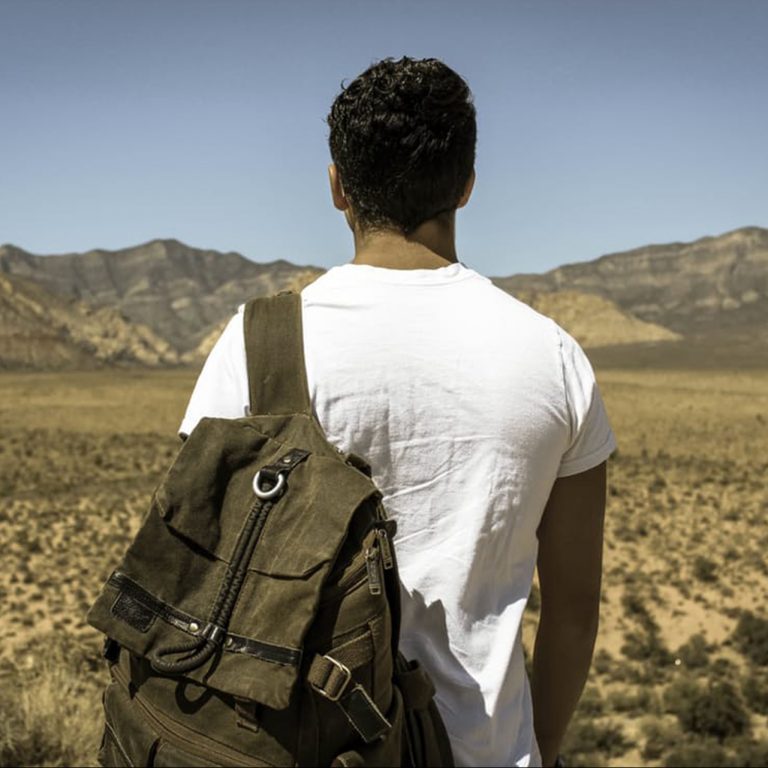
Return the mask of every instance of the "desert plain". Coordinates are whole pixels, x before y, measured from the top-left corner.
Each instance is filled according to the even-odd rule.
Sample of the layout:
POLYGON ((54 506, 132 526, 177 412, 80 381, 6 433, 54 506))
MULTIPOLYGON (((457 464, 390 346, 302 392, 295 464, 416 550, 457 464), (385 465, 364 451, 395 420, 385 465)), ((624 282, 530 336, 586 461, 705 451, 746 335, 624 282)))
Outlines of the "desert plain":
MULTIPOLYGON (((768 363, 728 369, 686 358, 676 367, 676 355, 667 355, 655 366, 652 352, 640 367, 626 354, 592 358, 620 448, 609 464, 601 625, 590 678, 563 750, 568 765, 765 765, 768 760, 768 543, 766 478, 768 474, 768 363)), ((0 372, 0 548, 3 564, 0 580, 0 765, 94 765, 101 736, 101 692, 107 676, 100 655, 101 637, 84 623, 86 610, 141 523, 151 494, 181 444, 175 433, 196 377, 196 369, 111 368, 89 372, 0 372)), ((524 642, 531 649, 539 596, 534 587, 526 614, 524 642)))

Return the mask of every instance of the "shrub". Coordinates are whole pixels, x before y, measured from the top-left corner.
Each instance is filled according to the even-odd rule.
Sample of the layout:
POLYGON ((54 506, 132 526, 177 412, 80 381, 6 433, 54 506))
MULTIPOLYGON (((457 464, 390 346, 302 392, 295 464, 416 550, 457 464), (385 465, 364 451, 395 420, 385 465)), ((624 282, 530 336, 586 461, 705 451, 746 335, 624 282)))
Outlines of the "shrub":
POLYGON ((674 658, 664 644, 657 628, 645 628, 639 631, 626 633, 624 637, 625 641, 621 648, 622 653, 628 658, 637 661, 645 661, 650 662, 657 666, 669 665, 674 658))
POLYGON ((717 581, 717 566, 715 562, 704 556, 699 555, 695 559, 693 565, 693 572, 695 577, 701 581, 709 583, 717 581))
POLYGON ((670 686, 665 693, 664 701, 668 710, 676 714, 683 729, 688 732, 715 738, 719 741, 731 736, 738 736, 748 731, 750 722, 748 714, 741 699, 736 690, 729 682, 720 680, 710 681, 706 689, 691 680, 684 678, 670 686))
POLYGON ((636 531, 625 522, 622 522, 615 527, 614 534, 619 541, 630 543, 636 541, 636 531))
POLYGON ((609 711, 623 713, 641 713, 646 714, 660 710, 658 698, 652 688, 645 687, 621 690, 612 691, 607 697, 607 703, 609 711))
POLYGON ((768 666, 768 620, 746 611, 741 613, 736 627, 732 635, 732 639, 743 655, 755 664, 761 666, 768 666))
POLYGON ((742 683, 741 689, 745 700, 750 709, 758 714, 768 716, 768 674, 761 670, 755 670, 747 674, 742 683))
POLYGON ((737 679, 738 675, 738 670, 736 666, 730 659, 723 657, 717 657, 710 665, 709 671, 711 679, 720 679, 730 681, 737 679))
POLYGON ((604 710, 604 702, 602 697, 598 688, 594 686, 588 686, 584 691, 578 705, 579 714, 583 716, 597 717, 603 714, 604 710))
POLYGON ((596 653, 593 659, 592 666, 594 670, 599 676, 610 672, 613 664, 613 658, 607 649, 602 649, 596 653))
POLYGON ((603 723, 597 722, 590 719, 576 719, 570 726, 563 743, 563 751, 569 764, 595 765, 599 760, 599 756, 612 757, 622 755, 633 745, 626 737, 621 726, 611 722, 603 723))
POLYGON ((723 554, 723 559, 728 562, 732 562, 740 559, 741 555, 739 551, 733 547, 729 547, 723 554))
POLYGON ((699 694, 701 690, 695 679, 687 675, 682 675, 664 689, 662 698, 664 706, 664 711, 675 715, 680 711, 689 706, 690 701, 694 700, 699 694))
POLYGON ((707 666, 709 662, 709 647, 704 637, 700 632, 691 636, 687 642, 679 648, 676 654, 688 668, 699 668, 707 666))
POLYGON ((631 663, 626 666, 624 673, 624 682, 635 686, 648 687, 656 686, 665 680, 667 676, 667 668, 660 668, 654 663, 633 664, 631 663))
POLYGON ((695 742, 680 745, 667 752, 662 764, 671 768, 681 767, 702 768, 724 768, 734 765, 727 752, 717 743, 709 743, 695 742))
POLYGON ((647 760, 658 760, 665 753, 675 748, 679 743, 681 735, 679 729, 657 719, 646 719, 641 725, 641 732, 644 738, 644 742, 641 752, 642 757, 647 760))
POLYGON ((763 768, 768 765, 768 741, 755 742, 751 741, 746 741, 739 743, 731 743, 730 747, 733 751, 733 761, 732 765, 742 768, 763 768))
POLYGON ((624 643, 621 648, 621 652, 628 658, 637 661, 650 662, 657 666, 669 665, 672 661, 672 656, 661 639, 659 626, 649 612, 636 586, 632 586, 624 591, 622 598, 622 605, 627 615, 635 620, 639 626, 639 630, 630 631, 624 635, 624 643))
POLYGON ((643 622, 650 619, 650 615, 640 594, 636 590, 628 589, 623 592, 621 602, 626 614, 643 622))

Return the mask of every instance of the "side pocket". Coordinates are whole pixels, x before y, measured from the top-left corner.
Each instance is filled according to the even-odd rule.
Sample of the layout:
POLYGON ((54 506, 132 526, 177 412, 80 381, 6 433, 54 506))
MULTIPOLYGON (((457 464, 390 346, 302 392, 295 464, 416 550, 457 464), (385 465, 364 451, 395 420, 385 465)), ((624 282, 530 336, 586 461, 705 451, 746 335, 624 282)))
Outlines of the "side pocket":
POLYGON ((395 689, 400 691, 404 702, 405 746, 411 764, 422 766, 439 766, 452 767, 454 763, 450 741, 443 722, 434 700, 435 689, 431 680, 426 672, 417 661, 406 661, 402 655, 398 655, 395 679, 395 689))
POLYGON ((113 681, 107 687, 104 697, 104 707, 106 720, 104 737, 98 760, 102 766, 146 766, 152 764, 159 737, 138 712, 128 693, 120 683, 113 681))

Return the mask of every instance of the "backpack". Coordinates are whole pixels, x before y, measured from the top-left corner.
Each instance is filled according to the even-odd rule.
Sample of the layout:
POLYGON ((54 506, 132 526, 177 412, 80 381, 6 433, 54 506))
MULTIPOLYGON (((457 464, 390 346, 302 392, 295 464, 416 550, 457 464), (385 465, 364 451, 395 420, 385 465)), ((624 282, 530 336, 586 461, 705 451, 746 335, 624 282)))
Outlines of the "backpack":
POLYGON ((106 635, 104 650, 111 677, 104 694, 105 728, 98 761, 104 766, 453 766, 450 742, 433 700, 434 688, 423 668, 398 653, 400 611, 398 574, 393 543, 394 521, 388 520, 368 465, 356 455, 344 455, 329 443, 312 411, 304 366, 300 295, 287 292, 247 303, 244 318, 250 401, 256 412, 239 419, 203 418, 191 432, 155 492, 140 530, 88 613, 87 621, 106 635))

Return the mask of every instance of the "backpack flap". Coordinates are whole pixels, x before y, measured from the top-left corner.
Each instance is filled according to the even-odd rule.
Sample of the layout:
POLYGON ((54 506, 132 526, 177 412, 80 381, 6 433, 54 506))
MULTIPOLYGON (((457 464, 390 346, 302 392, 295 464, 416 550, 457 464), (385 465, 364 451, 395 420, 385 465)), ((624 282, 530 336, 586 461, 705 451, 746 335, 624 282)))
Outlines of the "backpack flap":
MULTIPOLYGON (((266 435, 259 428, 259 417, 240 419, 203 419, 188 438, 154 496, 149 513, 119 568, 111 575, 88 615, 88 622, 138 656, 146 657, 159 672, 180 675, 238 697, 252 699, 277 710, 288 706, 301 667, 304 636, 317 611, 322 586, 341 547, 354 512, 366 501, 378 502, 379 494, 370 479, 335 456, 298 450, 266 435), (253 483, 259 471, 282 483, 277 496, 265 501, 258 497, 253 483), (203 645, 216 647, 204 659, 198 652, 203 645)), ((264 493, 269 483, 256 486, 264 493)))

